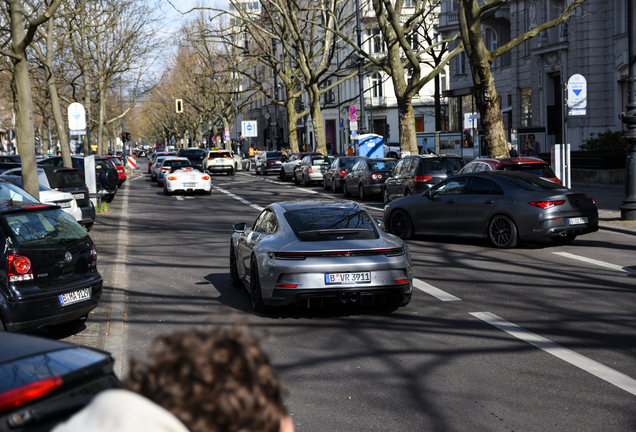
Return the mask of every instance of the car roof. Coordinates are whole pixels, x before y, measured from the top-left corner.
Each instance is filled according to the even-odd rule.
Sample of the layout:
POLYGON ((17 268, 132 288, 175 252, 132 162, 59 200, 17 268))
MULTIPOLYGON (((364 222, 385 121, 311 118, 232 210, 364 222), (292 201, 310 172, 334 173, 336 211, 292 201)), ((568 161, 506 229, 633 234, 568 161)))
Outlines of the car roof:
MULTIPOLYGON (((23 210, 41 210, 56 209, 59 207, 46 204, 22 201, 4 200, 0 200, 0 214, 13 212, 23 210)), ((0 181, 0 182, 10 184, 14 184, 4 180, 0 181)))
POLYGON ((4 332, 0 332, 0 346, 7 347, 11 349, 4 349, 0 350, 0 364, 8 363, 19 359, 62 349, 77 347, 77 345, 46 338, 42 338, 18 333, 4 332))
POLYGON ((469 163, 485 162, 491 165, 497 166, 510 165, 524 165, 533 164, 548 165, 548 163, 542 159, 538 158, 530 157, 502 158, 502 159, 489 158, 485 157, 475 159, 469 163))

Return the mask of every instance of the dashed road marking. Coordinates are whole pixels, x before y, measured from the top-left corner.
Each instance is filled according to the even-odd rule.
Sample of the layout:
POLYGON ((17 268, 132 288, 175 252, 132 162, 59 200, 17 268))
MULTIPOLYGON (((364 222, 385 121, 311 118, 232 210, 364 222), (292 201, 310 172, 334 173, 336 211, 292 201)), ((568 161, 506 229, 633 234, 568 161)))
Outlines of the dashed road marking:
POLYGON ((259 206, 248 201, 239 196, 236 195, 230 192, 213 185, 212 186, 213 188, 237 200, 244 204, 245 204, 259 211, 265 210, 264 209, 264 207, 259 206))
POLYGON ((514 324, 503 319, 489 312, 475 312, 469 314, 507 333, 548 353, 612 384, 636 396, 636 380, 626 375, 588 358, 514 324))
POLYGON ((437 288, 421 280, 414 278, 413 283, 414 287, 432 296, 437 298, 442 301, 461 301, 461 299, 437 288))
POLYGON ((636 275, 636 270, 627 267, 623 267, 619 265, 608 263, 601 261, 593 259, 580 256, 565 252, 553 252, 554 254, 568 258, 572 259, 577 260, 591 264, 616 270, 625 272, 636 275))

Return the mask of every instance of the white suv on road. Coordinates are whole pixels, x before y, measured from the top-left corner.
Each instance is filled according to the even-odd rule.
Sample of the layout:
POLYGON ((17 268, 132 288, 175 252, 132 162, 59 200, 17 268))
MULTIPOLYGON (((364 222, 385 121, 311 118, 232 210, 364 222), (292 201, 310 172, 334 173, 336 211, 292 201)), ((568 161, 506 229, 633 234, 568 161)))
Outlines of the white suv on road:
POLYGON ((231 150, 210 150, 203 161, 203 168, 210 173, 224 172, 228 175, 234 175, 237 170, 237 163, 231 150))

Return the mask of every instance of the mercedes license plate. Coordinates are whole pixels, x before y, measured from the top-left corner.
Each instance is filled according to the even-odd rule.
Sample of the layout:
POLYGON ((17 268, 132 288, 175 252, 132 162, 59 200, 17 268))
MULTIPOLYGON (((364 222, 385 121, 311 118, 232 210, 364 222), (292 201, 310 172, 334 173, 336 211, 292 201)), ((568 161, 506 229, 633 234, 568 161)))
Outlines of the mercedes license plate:
POLYGON ((68 293, 60 294, 59 297, 61 305, 64 306, 84 301, 89 300, 91 296, 90 288, 87 288, 68 293))
POLYGON ((85 195, 84 197, 84 194, 74 194, 74 198, 77 200, 78 199, 84 199, 85 195))
POLYGON ((576 218, 569 218, 568 221, 569 225, 573 225, 584 224, 588 223, 588 218, 586 217, 578 217, 576 218))
POLYGON ((183 186, 186 187, 196 187, 197 184, 195 183, 183 183, 183 186))
POLYGON ((339 273, 325 274, 325 284, 335 284, 358 283, 369 283, 371 280, 371 272, 353 272, 349 273, 339 273))
POLYGON ((63 208, 70 208, 71 206, 71 202, 61 202, 57 204, 59 205, 59 206, 63 208))

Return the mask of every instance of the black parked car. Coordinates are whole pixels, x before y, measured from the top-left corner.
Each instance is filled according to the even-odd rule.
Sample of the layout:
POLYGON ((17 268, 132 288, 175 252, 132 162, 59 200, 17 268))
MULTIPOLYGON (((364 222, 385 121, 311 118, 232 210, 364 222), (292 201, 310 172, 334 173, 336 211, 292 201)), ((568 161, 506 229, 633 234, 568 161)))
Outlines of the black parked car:
POLYGON ((341 156, 336 158, 330 167, 325 172, 323 178, 323 188, 327 190, 331 189, 332 191, 337 192, 342 188, 343 180, 358 160, 364 158, 364 156, 341 156))
POLYGON ((57 424, 65 420, 88 404, 95 395, 104 390, 120 388, 122 384, 113 373, 114 360, 109 353, 65 342, 26 335, 6 332, 0 332, 0 412, 0 431, 24 432, 49 431, 57 424))
POLYGON ((261 174, 266 175, 272 173, 278 174, 280 172, 282 164, 282 151, 266 151, 256 159, 255 166, 255 174, 261 174))
MULTIPOLYGON (((81 225, 88 231, 91 229, 95 220, 95 208, 90 200, 88 188, 85 183, 84 178, 77 169, 73 168, 45 166, 41 166, 37 168, 38 176, 38 182, 46 187, 63 192, 68 192, 72 194, 78 206, 82 211, 82 215, 81 219, 76 221, 81 225)), ((15 168, 4 173, 3 175, 18 176, 22 176, 22 168, 15 168)))
POLYGON ((193 166, 197 167, 203 170, 203 160, 207 155, 207 151, 203 149, 195 148, 188 148, 186 149, 182 149, 177 152, 177 156, 187 158, 193 166))
MULTIPOLYGON (((105 198, 106 202, 111 202, 114 198, 118 188, 119 179, 119 175, 116 167, 110 159, 96 156, 95 159, 95 168, 97 196, 105 198)), ((38 162, 39 166, 46 166, 63 167, 63 161, 61 156, 54 156, 38 162)), ((73 156, 72 159, 73 168, 78 169, 83 176, 85 175, 84 156, 73 156)))
POLYGON ((26 331, 49 325, 54 325, 85 320, 90 312, 97 307, 102 295, 102 278, 97 269, 97 253, 93 242, 86 232, 72 217, 56 206, 9 200, 0 202, 0 235, 5 241, 4 251, 0 256, 0 268, 5 269, 0 275, 0 329, 15 331, 26 331))
POLYGON ((344 179, 343 186, 343 193, 345 197, 350 197, 352 193, 359 196, 361 200, 365 200, 374 195, 380 195, 383 190, 383 186, 386 180, 396 165, 397 161, 392 158, 370 159, 365 158, 357 161, 348 174, 344 179))
POLYGON ((411 195, 428 189, 440 181, 457 173, 464 165, 462 159, 457 156, 431 155, 410 155, 403 158, 398 162, 390 176, 385 183, 383 191, 383 199, 385 204, 400 197, 411 195))

